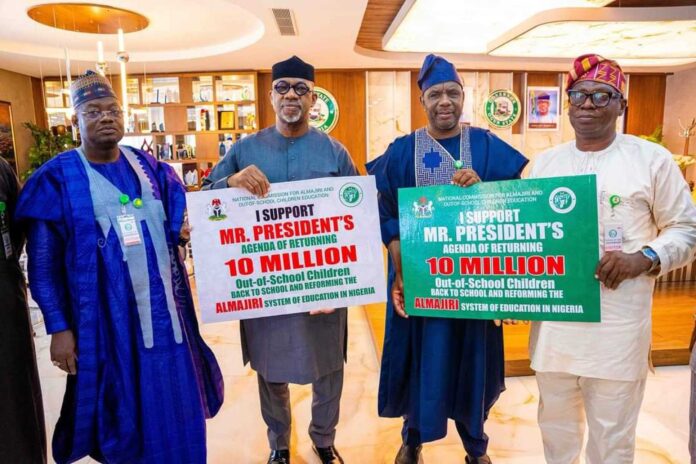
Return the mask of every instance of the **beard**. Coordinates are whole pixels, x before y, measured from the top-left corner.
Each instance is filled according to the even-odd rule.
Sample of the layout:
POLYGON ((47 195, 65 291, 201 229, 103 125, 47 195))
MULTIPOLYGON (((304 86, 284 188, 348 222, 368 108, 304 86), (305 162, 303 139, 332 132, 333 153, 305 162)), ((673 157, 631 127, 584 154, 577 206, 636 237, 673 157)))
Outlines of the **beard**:
POLYGON ((282 121, 287 124, 295 124, 301 121, 305 117, 302 106, 299 102, 295 103, 273 102, 273 107, 276 114, 278 118, 282 121))
POLYGON ((292 115, 286 115, 281 111, 278 115, 279 118, 286 123, 291 124, 297 123, 301 120, 303 116, 301 112, 298 112, 292 115))

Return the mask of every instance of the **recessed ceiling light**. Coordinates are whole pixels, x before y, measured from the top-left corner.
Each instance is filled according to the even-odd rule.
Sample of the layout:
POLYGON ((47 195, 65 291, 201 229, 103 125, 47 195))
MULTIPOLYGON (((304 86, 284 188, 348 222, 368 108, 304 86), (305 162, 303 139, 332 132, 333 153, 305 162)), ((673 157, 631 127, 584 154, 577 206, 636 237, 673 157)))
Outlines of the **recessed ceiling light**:
POLYGON ((537 57, 558 57, 573 58, 589 51, 609 57, 619 58, 680 59, 696 59, 696 21, 686 21, 634 22, 610 22, 584 21, 543 24, 508 42, 491 52, 494 56, 537 57))
POLYGON ((595 8, 604 6, 613 0, 555 0, 551 2, 547 0, 489 0, 478 2, 459 0, 407 0, 385 35, 383 42, 383 49, 388 51, 415 52, 462 53, 479 54, 487 52, 489 42, 514 26, 539 13, 551 9, 572 7, 585 8, 595 8))

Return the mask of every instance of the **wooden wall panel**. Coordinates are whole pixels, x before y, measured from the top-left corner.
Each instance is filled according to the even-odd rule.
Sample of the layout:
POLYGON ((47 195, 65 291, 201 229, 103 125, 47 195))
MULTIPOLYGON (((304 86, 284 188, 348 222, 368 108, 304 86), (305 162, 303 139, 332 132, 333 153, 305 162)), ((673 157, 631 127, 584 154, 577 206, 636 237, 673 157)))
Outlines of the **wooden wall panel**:
POLYGON ((424 109, 420 101, 421 92, 418 86, 417 80, 418 80, 419 71, 411 71, 411 130, 414 131, 427 125, 427 117, 424 109))
MULTIPOLYGON (((551 72, 529 72, 527 75, 527 86, 559 86, 559 73, 551 72)), ((522 98, 521 94, 519 98, 522 98)))
POLYGON ((28 151, 34 142, 30 132, 21 125, 25 122, 30 122, 35 123, 36 119, 34 97, 34 85, 31 77, 29 76, 0 69, 0 101, 9 102, 12 106, 12 120, 14 132, 14 136, 16 160, 16 165, 19 173, 24 172, 28 167, 28 151))
POLYGON ((275 115, 269 97, 269 91, 271 90, 272 78, 271 73, 265 72, 267 73, 258 73, 257 78, 258 95, 257 96, 257 108, 259 112, 258 128, 260 129, 268 127, 275 124, 275 115))
POLYGON ((33 97, 35 117, 36 122, 37 126, 47 129, 48 127, 48 120, 45 107, 44 100, 42 85, 41 80, 37 78, 31 77, 31 82, 33 97))
POLYGON ((193 78, 189 76, 183 76, 179 78, 179 87, 180 97, 179 102, 193 102, 193 78))
POLYGON ((625 133, 636 135, 647 135, 652 133, 658 125, 663 125, 666 88, 666 75, 662 74, 657 75, 645 74, 631 74, 629 77, 629 93, 628 104, 626 112, 625 133))
MULTIPOLYGON (((521 115, 525 115, 525 105, 526 101, 524 83, 524 73, 520 72, 513 72, 513 92, 519 97, 521 104, 520 112, 521 110, 521 115)), ((524 117, 520 117, 516 123, 512 127, 512 134, 522 134, 522 129, 524 117)))
POLYGON ((337 125, 330 134, 345 145, 350 154, 361 173, 365 173, 364 165, 366 161, 366 137, 367 133, 366 124, 367 119, 366 108, 366 80, 364 71, 351 71, 347 72, 316 72, 316 84, 332 93, 339 103, 339 119, 337 125))
POLYGON ((198 161, 217 161, 219 150, 219 137, 217 133, 196 133, 196 149, 198 161))
POLYGON ((173 132, 180 132, 187 131, 188 127, 187 120, 188 122, 187 107, 183 106, 172 106, 166 108, 164 112, 164 126, 166 131, 173 132))
MULTIPOLYGON (((329 91, 337 99, 339 108, 339 119, 337 124, 330 134, 344 145, 347 149, 360 172, 365 173, 364 164, 366 160, 366 86, 365 71, 358 70, 350 71, 316 71, 315 76, 316 80, 315 84, 329 91)), ((272 82, 270 73, 258 73, 258 87, 259 129, 275 124, 275 115, 268 94, 272 82)))

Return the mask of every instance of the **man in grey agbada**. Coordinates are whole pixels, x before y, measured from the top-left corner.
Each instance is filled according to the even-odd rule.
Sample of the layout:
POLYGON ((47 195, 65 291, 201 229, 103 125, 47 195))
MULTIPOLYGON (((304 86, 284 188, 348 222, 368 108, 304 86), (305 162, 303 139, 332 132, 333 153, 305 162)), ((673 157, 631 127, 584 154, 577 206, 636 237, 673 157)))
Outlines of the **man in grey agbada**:
MULTIPOLYGON (((268 464, 290 464, 289 449, 291 418, 288 383, 313 385, 312 418, 309 431, 316 453, 324 464, 344 463, 334 446, 335 428, 338 423, 347 337, 346 312, 344 308, 247 320, 241 322, 241 334, 244 360, 257 372, 262 416, 268 428, 268 438, 271 451, 268 464)), ((275 124, 234 144, 224 158, 204 181, 204 189, 234 187, 243 188, 258 196, 266 196, 273 183, 336 176, 354 176, 357 172, 346 149, 331 137, 309 126, 308 115, 317 98, 314 92, 314 68, 294 55, 291 59, 274 64, 272 71, 272 87, 270 97, 276 116, 275 124)))

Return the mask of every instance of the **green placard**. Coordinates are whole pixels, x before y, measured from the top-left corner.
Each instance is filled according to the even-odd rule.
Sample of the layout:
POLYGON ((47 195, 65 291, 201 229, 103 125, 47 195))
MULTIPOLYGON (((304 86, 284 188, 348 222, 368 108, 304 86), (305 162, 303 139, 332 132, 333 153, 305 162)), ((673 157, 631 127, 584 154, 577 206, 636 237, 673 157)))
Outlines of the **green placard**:
POLYGON ((600 286, 593 274, 599 257, 596 179, 594 175, 479 183, 467 188, 450 185, 399 189, 399 209, 403 275, 407 313, 411 315, 479 319, 554 320, 600 322, 600 286))

